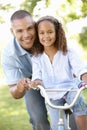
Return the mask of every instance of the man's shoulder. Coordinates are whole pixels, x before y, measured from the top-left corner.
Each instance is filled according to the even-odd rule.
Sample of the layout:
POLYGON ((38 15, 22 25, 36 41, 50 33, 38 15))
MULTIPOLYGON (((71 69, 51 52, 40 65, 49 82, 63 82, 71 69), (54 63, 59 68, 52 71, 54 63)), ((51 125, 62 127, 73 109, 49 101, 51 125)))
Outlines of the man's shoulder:
POLYGON ((13 55, 15 51, 14 38, 12 38, 4 48, 2 52, 3 55, 9 55, 7 56, 13 55))
POLYGON ((4 48, 4 50, 8 49, 9 47, 13 48, 12 47, 14 43, 14 38, 11 38, 4 48))

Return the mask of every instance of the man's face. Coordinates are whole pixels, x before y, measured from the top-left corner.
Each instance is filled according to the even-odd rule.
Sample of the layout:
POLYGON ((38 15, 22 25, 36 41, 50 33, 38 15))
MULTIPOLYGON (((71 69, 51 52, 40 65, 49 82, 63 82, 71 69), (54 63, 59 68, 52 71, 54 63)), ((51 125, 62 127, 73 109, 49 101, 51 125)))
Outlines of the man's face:
POLYGON ((23 48, 28 51, 32 46, 34 42, 36 35, 35 30, 34 23, 32 18, 28 16, 25 17, 21 19, 19 19, 13 20, 12 25, 11 31, 14 36, 14 38, 15 36, 17 40, 22 47, 23 48))

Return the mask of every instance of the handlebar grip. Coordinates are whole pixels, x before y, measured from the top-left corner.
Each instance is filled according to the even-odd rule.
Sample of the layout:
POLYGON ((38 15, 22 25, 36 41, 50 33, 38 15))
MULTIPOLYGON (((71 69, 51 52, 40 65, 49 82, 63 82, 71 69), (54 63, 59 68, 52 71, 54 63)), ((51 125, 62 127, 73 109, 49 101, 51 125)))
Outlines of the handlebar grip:
POLYGON ((86 83, 83 82, 85 81, 81 81, 80 83, 79 81, 78 88, 81 88, 86 86, 86 83))

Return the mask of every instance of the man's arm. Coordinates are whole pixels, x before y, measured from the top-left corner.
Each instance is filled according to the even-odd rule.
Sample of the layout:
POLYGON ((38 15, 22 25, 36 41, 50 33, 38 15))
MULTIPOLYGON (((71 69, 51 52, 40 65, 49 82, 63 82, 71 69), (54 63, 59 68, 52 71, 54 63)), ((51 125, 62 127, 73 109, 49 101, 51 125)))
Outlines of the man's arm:
POLYGON ((30 79, 28 78, 23 78, 19 80, 17 84, 9 85, 8 84, 10 91, 10 92, 15 99, 18 99, 23 97, 27 89, 28 90, 29 89, 29 85, 30 79))

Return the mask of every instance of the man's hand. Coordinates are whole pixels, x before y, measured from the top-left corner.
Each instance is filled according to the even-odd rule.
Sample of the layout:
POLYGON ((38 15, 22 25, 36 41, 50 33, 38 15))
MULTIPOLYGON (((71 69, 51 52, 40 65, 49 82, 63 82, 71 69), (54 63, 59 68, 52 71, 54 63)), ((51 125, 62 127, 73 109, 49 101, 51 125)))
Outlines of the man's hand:
POLYGON ((28 78, 23 78, 19 80, 17 84, 15 84, 9 85, 10 91, 12 95, 15 99, 18 99, 23 97, 27 89, 28 90, 31 88, 29 87, 30 79, 28 78))
POLYGON ((29 85, 30 81, 30 79, 28 78, 23 78, 19 80, 17 84, 17 88, 20 93, 25 92, 25 91, 30 89, 29 85))

